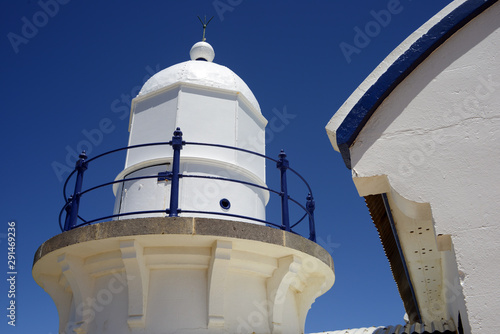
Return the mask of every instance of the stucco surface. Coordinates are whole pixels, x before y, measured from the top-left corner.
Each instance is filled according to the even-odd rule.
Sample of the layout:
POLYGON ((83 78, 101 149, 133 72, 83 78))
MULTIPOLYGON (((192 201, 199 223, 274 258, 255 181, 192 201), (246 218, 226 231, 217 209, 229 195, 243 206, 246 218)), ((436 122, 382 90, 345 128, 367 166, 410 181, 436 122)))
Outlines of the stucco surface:
POLYGON ((43 243, 35 253, 34 264, 41 258, 51 252, 72 245, 89 241, 140 235, 195 235, 214 236, 258 241, 265 243, 284 246, 314 256, 333 269, 333 261, 329 253, 319 245, 298 235, 278 229, 235 221, 221 220, 205 218, 179 217, 151 218, 152 217, 115 221, 110 221, 78 228, 57 235, 43 243))
MULTIPOLYGON (((497 264, 500 253, 498 218, 500 214, 500 175, 497 171, 500 164, 500 23, 500 5, 495 3, 458 31, 432 53, 399 84, 377 109, 363 128, 350 148, 352 175, 361 196, 390 192, 401 201, 395 204, 406 216, 399 224, 418 222, 421 216, 431 214, 435 234, 450 235, 455 253, 459 287, 455 285, 454 276, 445 272, 442 285, 447 297, 443 301, 452 311, 458 307, 449 307, 465 297, 465 309, 461 308, 466 333, 494 333, 500 330, 496 317, 500 310, 499 280, 500 268, 497 264), (429 203, 431 208, 426 209, 418 203, 429 203), (381 182, 381 176, 387 176, 387 183, 381 182)), ((328 127, 339 123, 344 113, 333 118, 328 127)), ((443 265, 443 271, 452 270, 443 265)), ((456 322, 458 314, 452 314, 456 322)), ((387 67, 384 61, 380 67, 387 67)))
POLYGON ((33 268, 33 277, 53 298, 59 313, 61 332, 101 333, 105 332, 154 334, 161 333, 268 333, 272 332, 303 333, 307 313, 316 298, 324 293, 333 285, 335 278, 332 259, 325 250, 313 242, 291 233, 258 225, 232 221, 197 218, 148 218, 113 221, 77 228, 56 236, 44 243, 36 253, 33 268))

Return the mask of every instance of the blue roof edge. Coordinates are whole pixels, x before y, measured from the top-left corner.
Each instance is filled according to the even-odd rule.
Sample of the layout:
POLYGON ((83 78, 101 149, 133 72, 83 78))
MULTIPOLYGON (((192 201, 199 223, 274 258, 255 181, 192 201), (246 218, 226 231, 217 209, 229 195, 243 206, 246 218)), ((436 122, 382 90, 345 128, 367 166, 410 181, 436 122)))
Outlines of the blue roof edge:
POLYGON ((431 28, 415 42, 399 57, 389 67, 365 93, 358 101, 343 120, 336 133, 337 145, 347 168, 351 169, 351 160, 349 148, 354 142, 358 135, 375 111, 390 93, 420 64, 435 50, 440 46, 457 31, 492 5, 499 0, 468 0, 455 9, 431 28))

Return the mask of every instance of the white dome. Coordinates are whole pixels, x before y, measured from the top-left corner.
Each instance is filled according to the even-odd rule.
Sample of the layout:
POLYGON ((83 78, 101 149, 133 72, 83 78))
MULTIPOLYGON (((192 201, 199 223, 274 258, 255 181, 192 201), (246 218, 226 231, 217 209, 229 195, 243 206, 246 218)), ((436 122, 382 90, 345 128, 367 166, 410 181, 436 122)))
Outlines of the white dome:
POLYGON ((143 86, 138 96, 144 95, 150 93, 179 82, 195 84, 203 86, 218 88, 238 92, 244 96, 260 114, 260 107, 257 100, 249 88, 241 78, 228 68, 208 61, 192 60, 171 66, 157 73, 148 80, 143 86))

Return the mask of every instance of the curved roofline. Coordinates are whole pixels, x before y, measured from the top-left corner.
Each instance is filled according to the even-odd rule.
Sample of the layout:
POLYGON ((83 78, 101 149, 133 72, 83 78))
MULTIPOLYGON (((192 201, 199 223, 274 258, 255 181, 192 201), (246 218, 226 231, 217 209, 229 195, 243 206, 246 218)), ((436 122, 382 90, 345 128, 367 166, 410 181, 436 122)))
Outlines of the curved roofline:
POLYGON ((245 96, 248 102, 261 114, 260 106, 255 96, 251 90, 241 77, 227 67, 213 62, 196 60, 190 60, 172 65, 156 73, 144 83, 136 98, 146 96, 151 93, 179 82, 190 83, 211 88, 217 88, 229 91, 233 91, 245 96))
POLYGON ((349 148, 353 143, 363 128, 375 111, 392 91, 421 63, 435 50, 439 47, 456 32, 492 5, 498 0, 467 0, 450 12, 413 43, 388 67, 386 71, 377 76, 376 81, 358 100, 345 117, 336 131, 336 137, 337 145, 345 163, 347 168, 351 169, 351 160, 349 148))
POLYGON ((142 95, 137 95, 134 99, 133 97, 129 115, 129 120, 128 131, 131 131, 132 120, 135 108, 137 104, 145 100, 150 98, 164 93, 176 89, 181 89, 185 87, 208 91, 223 93, 236 96, 236 100, 240 101, 248 108, 250 112, 257 120, 261 125, 266 126, 269 121, 261 114, 260 108, 256 109, 255 105, 243 94, 237 91, 231 90, 230 89, 207 86, 191 83, 183 81, 179 81, 172 84, 147 93, 142 95))

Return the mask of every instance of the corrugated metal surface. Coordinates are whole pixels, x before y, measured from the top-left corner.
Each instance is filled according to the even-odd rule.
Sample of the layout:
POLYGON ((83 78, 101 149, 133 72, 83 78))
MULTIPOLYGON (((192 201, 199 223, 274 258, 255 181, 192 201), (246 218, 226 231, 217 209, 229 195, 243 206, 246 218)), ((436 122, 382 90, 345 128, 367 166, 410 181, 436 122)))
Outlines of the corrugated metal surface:
POLYGON ((322 334, 457 334, 456 329, 453 323, 441 322, 434 322, 429 324, 423 325, 418 323, 412 324, 392 326, 380 327, 374 327, 354 329, 341 330, 325 332, 322 332, 322 334))
POLYGON ((418 323, 412 324, 408 324, 405 326, 401 325, 395 326, 390 326, 376 329, 372 334, 457 334, 456 329, 453 323, 441 322, 431 322, 433 323, 423 325, 418 323))
MULTIPOLYGON (((341 330, 335 331, 323 332, 320 334, 371 334, 378 329, 382 329, 385 327, 370 327, 368 328, 363 328, 353 329, 341 330)), ((321 333, 317 333, 315 334, 319 334, 321 333)))
POLYGON ((364 197, 372 219, 377 229, 386 255, 389 261, 392 272, 407 314, 411 323, 419 321, 416 303, 413 299, 410 286, 405 273, 402 261, 400 257, 396 243, 383 202, 382 195, 370 195, 364 197))

